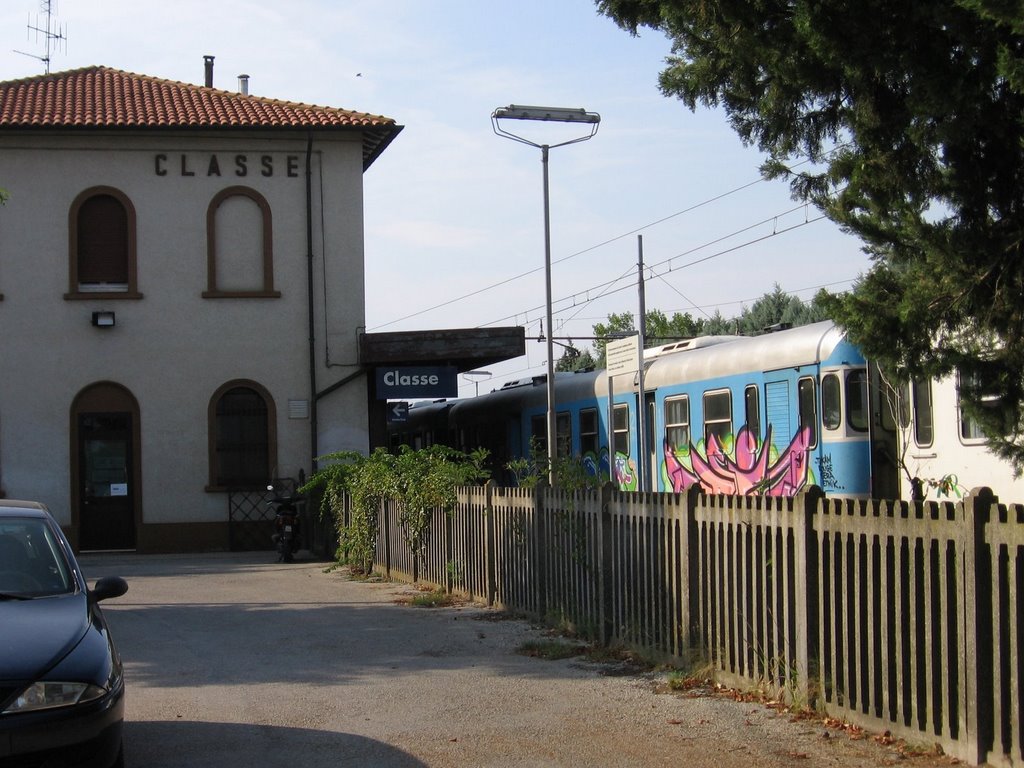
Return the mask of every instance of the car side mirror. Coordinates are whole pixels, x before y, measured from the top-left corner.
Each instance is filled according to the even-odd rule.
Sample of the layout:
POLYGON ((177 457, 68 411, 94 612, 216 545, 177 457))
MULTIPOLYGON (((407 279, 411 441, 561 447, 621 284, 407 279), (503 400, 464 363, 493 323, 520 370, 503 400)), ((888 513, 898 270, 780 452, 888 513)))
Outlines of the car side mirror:
POLYGON ((89 591, 89 598, 95 602, 122 596, 128 591, 128 584, 122 577, 114 576, 110 576, 99 579, 96 583, 95 588, 89 591))

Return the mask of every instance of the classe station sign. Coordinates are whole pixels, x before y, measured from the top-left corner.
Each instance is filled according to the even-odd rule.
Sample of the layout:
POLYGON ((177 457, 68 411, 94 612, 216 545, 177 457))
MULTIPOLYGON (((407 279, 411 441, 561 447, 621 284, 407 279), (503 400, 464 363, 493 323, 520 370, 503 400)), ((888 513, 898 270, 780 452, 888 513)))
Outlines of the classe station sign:
POLYGON ((455 366, 390 366, 376 368, 376 394, 378 399, 402 399, 456 397, 458 392, 457 370, 455 366))

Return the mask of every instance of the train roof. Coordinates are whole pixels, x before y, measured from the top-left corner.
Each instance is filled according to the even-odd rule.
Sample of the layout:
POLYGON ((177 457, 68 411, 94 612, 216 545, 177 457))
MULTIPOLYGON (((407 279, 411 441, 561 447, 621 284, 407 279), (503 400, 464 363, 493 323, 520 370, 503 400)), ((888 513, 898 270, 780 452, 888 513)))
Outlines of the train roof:
MULTIPOLYGON (((699 381, 757 370, 764 371, 795 367, 827 361, 844 339, 844 333, 830 321, 826 321, 754 337, 722 336, 703 337, 645 350, 645 388, 650 389, 690 381, 699 381)), ((504 413, 546 406, 546 375, 539 375, 506 383, 499 389, 474 397, 447 401, 451 417, 466 421, 494 419, 504 413)), ((608 395, 608 378, 605 370, 556 373, 557 403, 562 405, 608 395)), ((636 373, 615 375, 613 385, 616 393, 635 391, 636 373)), ((864 361, 851 346, 853 357, 845 362, 858 363, 864 361)))
MULTIPOLYGON (((768 371, 824 362, 829 358, 844 339, 844 333, 829 320, 754 337, 741 337, 713 346, 661 356, 655 359, 645 372, 645 386, 650 389, 684 381, 699 381, 756 370, 768 371)), ((859 356, 846 362, 858 363, 863 361, 859 356)))
POLYGON ((670 342, 659 346, 644 348, 644 361, 650 361, 658 357, 677 352, 689 351, 744 338, 736 335, 714 335, 712 336, 704 336, 670 342))
MULTIPOLYGON (((479 417, 491 418, 506 410, 517 410, 535 405, 544 406, 547 401, 547 379, 546 374, 511 382, 489 393, 456 401, 452 411, 453 417, 457 414, 460 419, 479 417)), ((604 392, 605 371, 588 370, 576 372, 557 372, 555 378, 558 402, 563 403, 592 398, 604 392)))

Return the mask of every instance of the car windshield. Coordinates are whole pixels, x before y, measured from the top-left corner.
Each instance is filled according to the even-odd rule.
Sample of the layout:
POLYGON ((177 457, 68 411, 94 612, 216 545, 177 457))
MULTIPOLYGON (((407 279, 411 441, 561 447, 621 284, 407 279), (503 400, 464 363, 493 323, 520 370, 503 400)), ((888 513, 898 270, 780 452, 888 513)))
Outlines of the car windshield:
POLYGON ((71 570, 55 536, 44 520, 37 518, 0 517, 0 599, 35 598, 67 593, 73 591, 74 581, 71 570))

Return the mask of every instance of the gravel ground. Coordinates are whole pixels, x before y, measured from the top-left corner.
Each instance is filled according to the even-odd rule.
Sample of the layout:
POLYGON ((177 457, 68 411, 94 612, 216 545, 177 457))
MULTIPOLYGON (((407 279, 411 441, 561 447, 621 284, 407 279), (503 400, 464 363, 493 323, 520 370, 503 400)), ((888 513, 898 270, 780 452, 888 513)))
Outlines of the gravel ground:
POLYGON ((272 552, 186 556, 88 555, 81 560, 90 582, 104 575, 123 575, 131 584, 128 594, 103 606, 127 669, 126 757, 129 767, 338 766, 675 766, 749 768, 756 766, 941 766, 956 762, 933 754, 909 754, 896 744, 732 696, 706 692, 664 693, 665 673, 627 670, 616 664, 533 658, 517 651, 526 641, 551 639, 542 629, 476 605, 420 609, 407 602, 417 591, 408 585, 353 581, 341 570, 328 571, 321 561, 274 564, 272 552))

